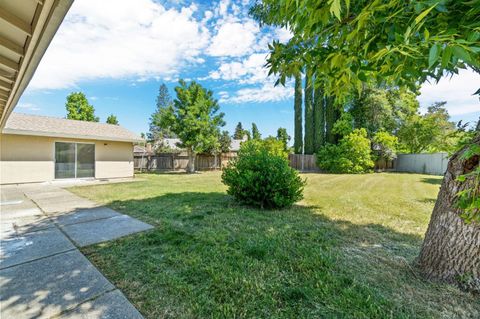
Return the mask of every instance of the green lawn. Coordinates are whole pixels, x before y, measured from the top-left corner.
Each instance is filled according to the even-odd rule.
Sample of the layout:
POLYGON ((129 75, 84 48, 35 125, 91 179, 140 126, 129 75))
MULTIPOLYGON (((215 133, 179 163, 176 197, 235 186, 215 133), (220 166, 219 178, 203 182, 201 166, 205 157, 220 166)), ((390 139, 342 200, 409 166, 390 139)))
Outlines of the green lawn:
POLYGON ((308 174, 304 200, 290 210, 264 211, 238 205, 226 193, 218 172, 190 175, 178 174, 140 175, 138 182, 72 188, 75 193, 108 205, 117 210, 155 225, 154 230, 106 243, 85 248, 84 253, 130 299, 146 318, 480 318, 480 302, 478 297, 462 292, 454 287, 424 281, 412 266, 421 244, 441 181, 439 177, 409 174, 332 175, 308 174))

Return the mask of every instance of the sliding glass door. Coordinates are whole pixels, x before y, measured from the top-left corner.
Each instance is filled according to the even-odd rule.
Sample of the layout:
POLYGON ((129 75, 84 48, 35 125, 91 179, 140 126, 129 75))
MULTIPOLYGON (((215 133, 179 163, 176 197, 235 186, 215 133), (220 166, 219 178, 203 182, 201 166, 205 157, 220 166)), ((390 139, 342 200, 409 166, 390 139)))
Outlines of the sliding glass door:
POLYGON ((56 142, 55 145, 55 179, 68 178, 75 178, 94 177, 95 171, 95 144, 78 143, 56 142))

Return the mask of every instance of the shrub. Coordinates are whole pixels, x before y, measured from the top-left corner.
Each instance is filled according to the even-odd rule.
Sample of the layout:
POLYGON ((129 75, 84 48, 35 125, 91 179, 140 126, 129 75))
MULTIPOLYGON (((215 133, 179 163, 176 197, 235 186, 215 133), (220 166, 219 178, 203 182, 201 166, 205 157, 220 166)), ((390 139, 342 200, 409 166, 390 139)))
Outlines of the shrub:
POLYGON ((320 149, 317 155, 317 163, 320 168, 328 172, 337 173, 363 173, 370 172, 374 166, 371 156, 371 152, 370 141, 367 137, 367 133, 365 129, 361 128, 355 130, 341 139, 338 145, 329 144, 320 149))
POLYGON ((391 160, 395 159, 397 157, 396 154, 398 143, 398 138, 392 135, 385 131, 381 130, 374 135, 372 140, 374 149, 378 158, 378 159, 391 160))
POLYGON ((274 208, 283 208, 289 206, 303 198, 303 189, 306 182, 300 178, 297 172, 289 166, 288 161, 285 156, 276 154, 276 148, 270 149, 271 144, 251 140, 243 143, 239 152, 238 158, 230 162, 224 170, 222 174, 222 180, 224 184, 228 186, 227 193, 233 196, 239 201, 245 204, 269 209, 274 208))

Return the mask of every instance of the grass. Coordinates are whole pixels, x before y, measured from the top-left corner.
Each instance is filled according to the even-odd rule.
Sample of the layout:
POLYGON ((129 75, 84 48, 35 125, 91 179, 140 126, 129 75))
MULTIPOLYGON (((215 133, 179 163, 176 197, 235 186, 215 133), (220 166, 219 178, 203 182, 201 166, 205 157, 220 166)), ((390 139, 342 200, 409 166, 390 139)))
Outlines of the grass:
POLYGON ((471 318, 479 318, 480 302, 477 297, 452 287, 423 280, 412 265, 419 251, 439 187, 440 178, 430 176, 409 174, 336 175, 306 174, 308 180, 304 200, 292 208, 278 211, 263 211, 239 205, 226 194, 218 172, 189 175, 179 174, 141 175, 138 182, 72 188, 75 193, 106 204, 115 209, 154 225, 154 230, 86 248, 83 253, 130 299, 146 318, 471 318))

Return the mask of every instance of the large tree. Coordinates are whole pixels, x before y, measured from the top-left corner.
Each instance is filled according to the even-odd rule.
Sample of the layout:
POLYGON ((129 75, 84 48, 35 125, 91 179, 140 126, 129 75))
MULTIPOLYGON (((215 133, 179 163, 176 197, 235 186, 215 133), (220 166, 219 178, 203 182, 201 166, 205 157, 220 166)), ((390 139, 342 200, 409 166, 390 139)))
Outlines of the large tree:
POLYGON ((455 129, 455 124, 451 122, 449 114, 444 106, 446 102, 436 102, 428 108, 427 113, 423 115, 415 114, 407 118, 399 129, 397 134, 400 140, 402 150, 409 153, 436 152, 447 152, 455 149, 456 139, 454 135, 455 129))
POLYGON ((402 89, 383 87, 376 87, 372 85, 368 85, 359 92, 354 92, 349 113, 352 114, 355 128, 365 128, 370 138, 379 131, 384 130, 392 134, 397 132, 399 128, 403 125, 407 118, 417 113, 420 105, 416 99, 416 95, 408 90, 402 89))
POLYGON ((302 108, 302 84, 301 73, 299 72, 294 75, 295 82, 294 101, 294 150, 295 154, 303 154, 303 126, 302 121, 303 123, 302 108))
POLYGON ((305 78, 305 88, 304 92, 305 98, 304 97, 305 107, 305 117, 304 119, 305 123, 304 146, 304 154, 314 154, 314 127, 313 104, 313 82, 312 76, 307 68, 305 78))
POLYGON ((169 127, 161 127, 161 118, 163 110, 169 107, 174 103, 170 95, 168 88, 165 84, 161 84, 159 88, 158 94, 156 100, 156 108, 154 113, 150 116, 149 131, 147 134, 147 136, 150 141, 156 141, 165 138, 174 137, 173 133, 169 127))
MULTIPOLYGON (((317 82, 325 91, 326 95, 333 95, 341 101, 346 101, 353 90, 361 90, 368 80, 391 86, 408 86, 412 90, 429 78, 438 79, 447 74, 453 74, 468 66, 480 73, 480 1, 430 0, 398 0, 382 1, 360 0, 356 1, 344 0, 323 1, 309 0, 263 0, 256 3, 251 12, 260 22, 289 28, 293 36, 287 43, 274 42, 270 46, 271 50, 268 62, 270 73, 278 75, 278 83, 284 84, 295 70, 306 66, 294 64, 299 54, 307 64, 323 75, 317 78, 317 82)), ((456 206, 458 190, 478 184, 479 175, 471 174, 459 181, 456 177, 467 172, 478 171, 479 155, 466 160, 462 154, 468 151, 463 150, 451 157, 418 261, 419 269, 429 278, 452 282, 467 278, 472 283, 470 289, 480 290, 480 222, 466 223, 461 209, 456 206)), ((471 144, 480 148, 480 136, 471 144)), ((480 215, 479 209, 472 214, 480 215)), ((480 196, 477 191, 474 201, 480 196)))
POLYGON ((80 92, 73 92, 67 96, 66 108, 67 112, 67 119, 86 121, 94 122, 98 122, 99 118, 95 116, 95 111, 94 106, 90 105, 84 93, 80 92))
POLYGON ((180 146, 187 149, 188 159, 187 172, 192 174, 195 170, 195 157, 197 153, 210 150, 218 147, 219 128, 225 125, 223 118, 224 114, 219 112, 219 106, 217 101, 213 97, 213 92, 204 88, 199 84, 193 81, 188 84, 183 80, 179 80, 179 85, 175 87, 176 97, 173 104, 161 109, 160 120, 160 127, 165 129, 168 128, 182 141, 180 146))

